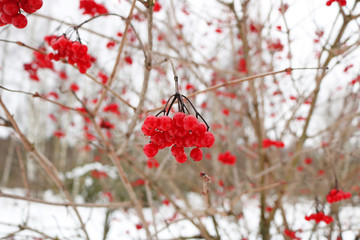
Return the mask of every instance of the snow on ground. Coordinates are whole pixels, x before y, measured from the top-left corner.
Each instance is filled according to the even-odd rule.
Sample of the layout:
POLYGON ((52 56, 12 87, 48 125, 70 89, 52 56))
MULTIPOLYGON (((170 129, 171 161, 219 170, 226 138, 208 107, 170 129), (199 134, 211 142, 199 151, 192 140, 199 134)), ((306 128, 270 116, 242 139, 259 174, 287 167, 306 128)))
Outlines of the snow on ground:
MULTIPOLYGON (((63 207, 52 206, 36 203, 29 203, 24 201, 5 198, 0 198, 0 240, 9 234, 19 230, 19 225, 27 222, 27 226, 31 228, 36 229, 52 237, 57 237, 60 239, 68 239, 77 240, 84 239, 84 236, 80 229, 78 221, 72 209, 63 207)), ((228 217, 217 217, 219 228, 219 232, 223 239, 241 239, 245 237, 250 240, 257 239, 258 225, 258 221, 260 213, 257 200, 243 198, 243 217, 236 221, 232 218, 228 217)), ((156 216, 157 230, 161 230, 158 236, 161 239, 175 239, 181 236, 193 236, 199 233, 197 230, 189 221, 185 220, 180 216, 170 223, 170 219, 174 217, 174 209, 170 206, 162 205, 157 210, 156 216), (165 219, 168 220, 169 225, 165 224, 165 219)), ((127 210, 114 210, 110 216, 111 224, 107 239, 110 240, 125 239, 146 239, 145 231, 136 229, 136 225, 139 221, 135 213, 131 208, 127 210)), ((303 229, 296 234, 303 239, 309 239, 311 231, 313 225, 304 220, 304 215, 311 213, 313 208, 313 203, 305 200, 300 199, 296 204, 284 204, 289 224, 291 224, 292 230, 296 230, 303 229)), ((78 208, 83 219, 91 239, 97 240, 103 239, 104 224, 106 212, 106 208, 78 208)), ((360 207, 354 207, 346 206, 341 209, 340 218, 344 230, 343 235, 343 240, 354 239, 358 233, 352 230, 346 229, 360 229, 360 207)), ((34 240, 43 236, 32 231, 27 230, 16 234, 16 239, 30 239, 34 240)), ((203 208, 201 195, 196 194, 189 194, 188 198, 194 208, 199 209, 203 208)), ((206 225, 210 233, 215 235, 215 229, 211 218, 201 218, 204 225, 206 225)), ((43 196, 45 200, 56 202, 61 202, 61 199, 48 191, 43 196)), ((316 239, 325 239, 325 224, 321 223, 318 231, 315 235, 316 239)), ((271 228, 272 239, 284 239, 282 234, 283 228, 279 231, 274 227, 271 228)), ((24 195, 24 190, 4 189, 3 192, 19 195, 24 195)), ((152 218, 150 209, 144 209, 144 213, 148 222, 152 222, 152 218)), ((275 221, 278 226, 282 226, 282 219, 279 213, 275 217, 275 221)), ((149 231, 154 232, 153 224, 149 231)))

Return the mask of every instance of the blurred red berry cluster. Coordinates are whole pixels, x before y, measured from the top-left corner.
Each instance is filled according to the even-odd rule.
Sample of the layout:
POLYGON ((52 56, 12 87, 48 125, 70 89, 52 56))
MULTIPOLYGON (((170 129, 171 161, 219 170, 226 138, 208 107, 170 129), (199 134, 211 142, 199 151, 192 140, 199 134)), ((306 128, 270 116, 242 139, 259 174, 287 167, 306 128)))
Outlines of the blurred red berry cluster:
POLYGON ((340 6, 345 6, 347 2, 345 1, 347 0, 328 0, 326 3, 327 6, 331 6, 333 2, 338 2, 340 6))
POLYGON ((328 193, 326 197, 327 201, 327 202, 331 204, 339 201, 344 200, 351 198, 351 193, 349 192, 344 192, 341 190, 334 188, 335 189, 331 189, 329 193, 328 193))
POLYGON ((80 0, 80 4, 79 8, 84 10, 82 14, 84 15, 88 14, 92 16, 103 14, 109 13, 108 12, 108 11, 104 5, 96 3, 94 0, 80 0))
POLYGON ((236 161, 236 157, 233 155, 228 151, 224 153, 220 153, 218 156, 218 159, 221 163, 231 165, 235 165, 236 161))
POLYGON ((263 139, 262 146, 263 144, 263 148, 268 148, 272 146, 274 146, 278 148, 284 148, 284 143, 281 141, 276 141, 268 139, 263 139))
POLYGON ((319 222, 323 221, 327 224, 330 224, 333 220, 334 219, 330 216, 324 214, 324 212, 320 211, 321 212, 314 213, 309 216, 305 216, 305 220, 308 221, 315 220, 316 222, 317 223, 321 223, 319 222))

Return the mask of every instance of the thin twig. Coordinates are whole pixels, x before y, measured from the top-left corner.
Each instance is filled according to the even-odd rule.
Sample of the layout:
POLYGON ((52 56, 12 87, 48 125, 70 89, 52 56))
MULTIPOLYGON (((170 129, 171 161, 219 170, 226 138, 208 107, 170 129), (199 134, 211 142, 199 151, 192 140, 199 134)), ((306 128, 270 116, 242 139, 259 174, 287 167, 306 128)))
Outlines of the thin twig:
POLYGON ((114 209, 130 207, 131 206, 131 202, 127 201, 123 202, 115 203, 100 204, 96 203, 60 203, 47 201, 40 199, 28 197, 27 196, 25 197, 17 195, 2 193, 4 192, 0 191, 0 197, 13 199, 42 204, 47 205, 63 207, 73 207, 96 208, 103 208, 114 209))

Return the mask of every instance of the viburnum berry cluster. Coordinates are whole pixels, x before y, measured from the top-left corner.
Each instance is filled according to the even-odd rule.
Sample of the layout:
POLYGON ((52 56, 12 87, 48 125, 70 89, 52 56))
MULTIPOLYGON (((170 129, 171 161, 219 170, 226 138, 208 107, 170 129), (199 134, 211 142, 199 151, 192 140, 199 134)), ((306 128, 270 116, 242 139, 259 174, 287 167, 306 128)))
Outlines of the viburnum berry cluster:
POLYGON ((80 4, 79 8, 84 10, 82 14, 84 15, 88 14, 92 16, 103 14, 109 13, 108 12, 108 11, 104 5, 96 3, 94 0, 80 0, 80 4))
POLYGON ((200 161, 203 156, 202 147, 210 148, 214 144, 215 140, 214 135, 207 130, 207 125, 199 121, 195 116, 186 114, 182 112, 177 112, 172 118, 166 115, 158 117, 151 115, 146 118, 141 129, 145 136, 150 136, 150 143, 146 144, 143 150, 145 155, 150 158, 154 157, 159 152, 157 151, 166 147, 171 147, 171 153, 179 163, 184 163, 187 159, 187 155, 185 152, 185 148, 193 147, 190 153, 190 157, 195 161, 200 161))
POLYGON ((69 64, 73 65, 78 67, 80 73, 86 73, 87 69, 91 67, 93 59, 88 53, 88 47, 78 41, 72 41, 67 38, 63 35, 59 37, 52 35, 45 37, 45 41, 51 46, 55 53, 48 53, 48 57, 53 60, 58 61, 61 59, 67 60, 69 64))
POLYGON ((347 3, 346 0, 328 0, 326 3, 327 6, 331 6, 333 2, 338 2, 340 6, 346 6, 347 3))
POLYGON ((14 25, 17 28, 21 29, 26 27, 28 22, 26 17, 21 13, 20 9, 21 9, 27 13, 33 13, 40 9, 43 5, 43 1, 41 0, 0 0, 0 27, 10 24, 14 25))
POLYGON ((301 238, 296 236, 296 232, 294 231, 288 230, 290 229, 285 229, 284 232, 285 235, 294 240, 301 240, 301 238))
POLYGON ((284 143, 281 141, 277 141, 269 139, 263 139, 262 144, 263 144, 263 148, 270 148, 268 147, 275 146, 277 148, 284 148, 284 143))
MULTIPOLYGON (((49 69, 54 71, 54 67, 52 62, 50 58, 45 54, 35 51, 33 52, 34 58, 30 63, 28 63, 24 64, 24 70, 28 72, 31 80, 38 81, 40 80, 38 76, 38 70, 41 69, 49 69)), ((45 48, 40 48, 40 50, 45 51, 45 48)))
POLYGON ((226 153, 220 153, 218 156, 218 161, 222 162, 220 163, 231 165, 235 165, 236 161, 236 157, 233 155, 228 151, 224 152, 226 153))
MULTIPOLYGON (((147 136, 150 136, 150 142, 144 146, 143 151, 146 156, 150 158, 155 157, 159 150, 167 147, 171 147, 171 152, 177 162, 182 163, 186 162, 187 158, 187 154, 185 152, 185 148, 193 148, 190 153, 190 157, 195 161, 200 161, 203 157, 202 147, 209 148, 215 143, 215 136, 209 131, 209 127, 200 114, 196 110, 192 103, 185 96, 180 94, 177 89, 175 94, 170 97, 163 110, 156 115, 147 116, 141 128, 142 132, 147 136), (168 116, 172 107, 176 100, 178 101, 179 112, 175 113, 172 118, 168 116), (190 114, 183 100, 185 98, 192 107, 196 114, 195 116, 190 114), (200 117, 204 122, 199 122, 198 117, 200 117), (161 113, 165 114, 162 116, 158 117, 161 113), (166 106, 170 103, 169 107, 166 106), (186 111, 189 114, 185 114, 186 111)), ((177 82, 177 77, 175 77, 175 81, 177 82)))
POLYGON ((336 188, 330 190, 326 197, 327 202, 331 204, 339 201, 344 200, 351 198, 351 193, 349 192, 345 192, 336 188))
POLYGON ((315 220, 316 223, 321 223, 319 222, 323 221, 327 224, 331 224, 329 223, 333 222, 333 218, 332 217, 325 214, 324 213, 323 211, 319 211, 321 212, 314 213, 308 216, 305 216, 305 220, 308 221, 315 220))

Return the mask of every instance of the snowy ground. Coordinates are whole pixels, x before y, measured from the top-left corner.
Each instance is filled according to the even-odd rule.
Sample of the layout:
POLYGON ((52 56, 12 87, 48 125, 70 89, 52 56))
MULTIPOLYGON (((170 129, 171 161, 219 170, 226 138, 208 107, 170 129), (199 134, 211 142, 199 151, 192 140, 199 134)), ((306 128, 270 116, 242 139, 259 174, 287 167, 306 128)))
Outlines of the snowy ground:
MULTIPOLYGON (((28 203, 24 201, 4 198, 0 198, 0 240, 9 234, 19 230, 19 225, 27 222, 27 226, 40 231, 54 238, 65 239, 84 239, 83 234, 79 229, 79 224, 73 212, 70 208, 51 206, 35 203, 28 203)), ((236 222, 232 219, 224 217, 218 218, 220 233, 223 239, 241 239, 245 237, 248 239, 257 239, 256 235, 259 216, 258 202, 255 200, 243 199, 245 203, 243 209, 243 217, 236 222)), ((107 240, 124 239, 146 239, 145 231, 136 229, 136 224, 140 223, 133 210, 124 211, 116 210, 110 215, 111 225, 107 240)), ((175 239, 181 236, 193 236, 199 233, 197 229, 180 216, 169 225, 165 225, 165 219, 170 220, 174 214, 174 209, 170 206, 162 205, 157 210, 156 218, 157 224, 157 230, 163 230, 158 234, 159 239, 175 239)), ((304 220, 304 215, 309 214, 312 208, 312 203, 303 200, 299 200, 298 204, 285 206, 287 217, 293 230, 297 230, 302 229, 302 232, 298 232, 296 236, 306 239, 310 239, 310 231, 313 225, 304 220)), ((86 223, 86 228, 92 240, 103 239, 103 233, 106 209, 102 208, 78 208, 83 219, 86 223)), ((350 229, 356 229, 344 231, 343 236, 344 240, 354 239, 360 228, 360 207, 343 207, 341 210, 340 218, 343 230, 350 229)), ((43 236, 33 231, 25 230, 16 234, 15 238, 4 238, 6 239, 36 239, 43 238, 43 236)), ((278 231, 274 226, 271 230, 272 239, 284 239, 282 232, 282 220, 280 215, 276 215, 275 221, 280 228, 278 231)), ((195 194, 190 194, 189 197, 194 208, 201 208, 202 200, 200 196, 195 194)), ((212 222, 210 218, 202 218, 203 224, 206 225, 211 234, 215 234, 212 222)), ((319 229, 314 239, 325 239, 323 229, 325 224, 319 224, 319 229)), ((59 201, 59 198, 48 192, 44 194, 44 198, 49 201, 59 201)), ((23 195, 23 190, 12 190, 6 189, 2 192, 23 195)), ((151 224, 152 220, 150 209, 144 209, 146 218, 151 224)), ((150 229, 154 233, 153 224, 150 229)))

